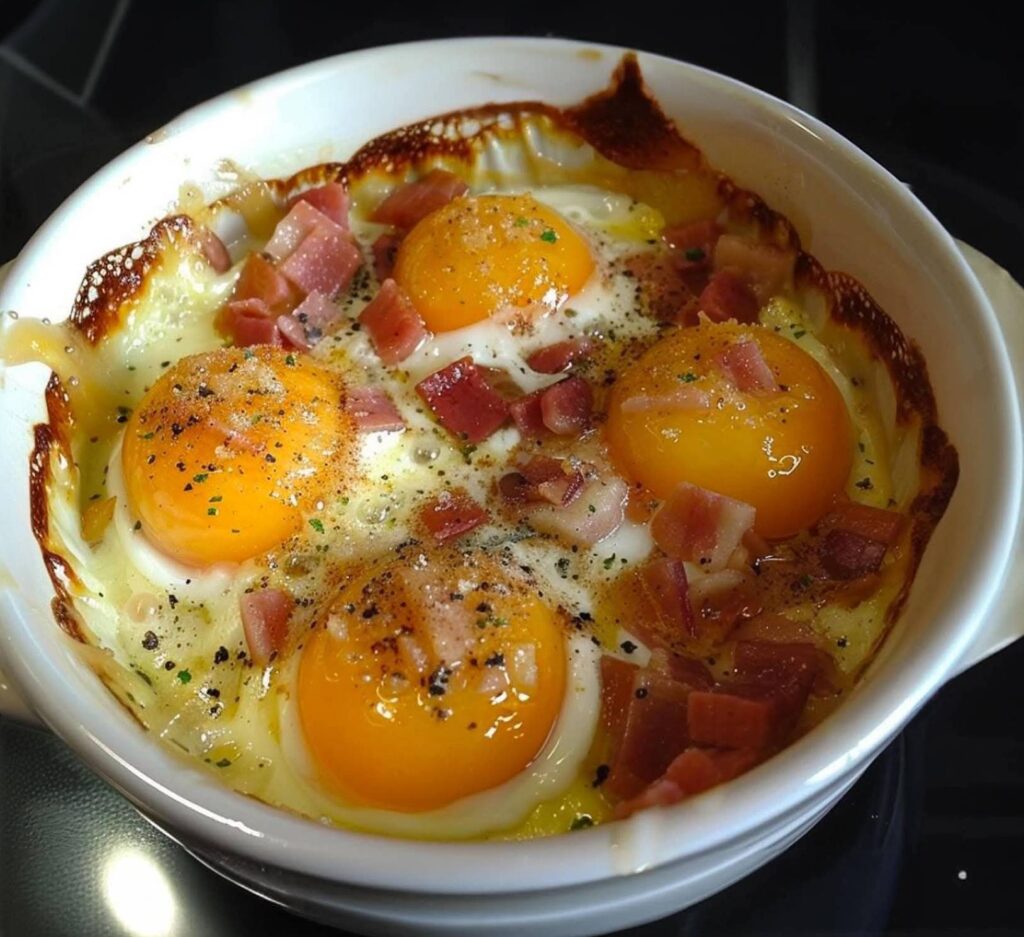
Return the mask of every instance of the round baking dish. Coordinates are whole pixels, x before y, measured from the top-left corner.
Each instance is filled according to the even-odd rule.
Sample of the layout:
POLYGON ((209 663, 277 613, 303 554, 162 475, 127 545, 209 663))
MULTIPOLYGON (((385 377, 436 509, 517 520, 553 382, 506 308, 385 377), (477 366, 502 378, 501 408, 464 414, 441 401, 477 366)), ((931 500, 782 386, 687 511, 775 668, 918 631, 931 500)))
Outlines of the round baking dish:
MULTIPOLYGON (((794 221, 808 249, 827 266, 859 278, 925 354, 944 426, 961 455, 961 481, 927 551, 900 623, 847 703, 815 731, 739 780, 678 805, 573 834, 523 843, 413 843, 329 829, 238 795, 173 757, 133 722, 84 665, 49 613, 52 588, 31 532, 27 492, 31 427, 46 417, 41 399, 47 371, 32 365, 0 372, 0 478, 9 496, 0 555, 0 656, 11 683, 33 712, 153 821, 223 874, 301 913, 366 933, 515 934, 530 925, 538 935, 600 933, 659 917, 720 889, 775 856, 825 813, 926 700, 960 669, 1015 634, 1012 566, 1020 567, 1021 419, 1011 355, 1024 356, 1020 335, 1004 334, 992 305, 951 237, 899 181, 822 123, 765 94, 694 66, 640 53, 642 73, 660 103, 717 166, 794 221)), ((67 313, 87 263, 107 250, 138 238, 175 203, 182 182, 193 183, 211 200, 231 187, 222 170, 226 159, 262 176, 282 176, 311 163, 347 157, 365 139, 426 116, 483 102, 537 99, 564 106, 600 89, 625 50, 558 40, 488 38, 419 43, 343 55, 289 71, 224 95, 185 114, 116 159, 69 198, 25 247, 0 289, 0 309, 59 320, 67 313)), ((12 710, 14 697, 0 677, 0 705, 12 710)))

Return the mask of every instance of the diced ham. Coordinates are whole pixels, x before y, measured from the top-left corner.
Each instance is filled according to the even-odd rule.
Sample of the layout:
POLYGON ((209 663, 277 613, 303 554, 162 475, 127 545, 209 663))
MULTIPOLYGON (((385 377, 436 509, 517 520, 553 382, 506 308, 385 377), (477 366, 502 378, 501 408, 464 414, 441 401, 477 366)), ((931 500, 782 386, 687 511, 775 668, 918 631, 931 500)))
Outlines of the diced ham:
POLYGON ((247 299, 228 302, 218 313, 216 323, 218 330, 231 339, 236 346, 243 347, 264 344, 281 347, 283 344, 282 336, 277 326, 277 316, 273 315, 264 302, 258 299, 247 299))
POLYGON ((664 775, 634 798, 616 805, 615 819, 625 819, 640 810, 653 806, 670 806, 686 798, 703 792, 744 773, 758 763, 761 756, 757 751, 750 749, 726 750, 690 747, 677 756, 669 766, 664 775))
POLYGON ((795 252, 729 234, 723 234, 717 241, 714 249, 713 266, 716 271, 727 271, 738 276, 749 285, 761 304, 787 288, 791 282, 796 258, 795 252))
POLYGON ((658 650, 652 653, 650 665, 646 669, 606 654, 601 661, 602 697, 601 719, 610 740, 611 753, 607 789, 618 797, 634 797, 664 774, 674 759, 689 743, 687 708, 691 691, 712 686, 712 678, 700 662, 658 650))
POLYGON ((576 363, 587 358, 593 351, 595 347, 595 341, 586 337, 579 337, 561 341, 533 352, 527 359, 527 363, 530 368, 538 373, 555 374, 569 370, 576 363))
POLYGON ((546 389, 540 397, 541 418, 546 428, 557 435, 580 435, 589 425, 593 403, 593 393, 589 385, 583 378, 572 376, 546 389))
POLYGON ((573 487, 582 487, 583 479, 582 472, 574 462, 541 455, 532 457, 520 466, 521 473, 530 484, 537 486, 539 499, 547 500, 551 503, 566 504, 565 491, 561 483, 565 481, 573 482, 573 487), (560 493, 556 501, 551 498, 552 489, 542 487, 555 485, 560 493))
POLYGON ((551 432, 557 435, 578 435, 588 427, 593 404, 593 393, 588 383, 581 378, 573 376, 549 387, 518 398, 510 402, 509 411, 519 432, 526 437, 535 438, 551 432))
POLYGON ((705 664, 693 657, 661 647, 652 647, 648 667, 692 689, 706 690, 711 688, 715 681, 705 664))
POLYGON ((898 513, 850 501, 843 501, 835 506, 822 522, 824 526, 850 533, 876 542, 891 545, 898 539, 905 522, 905 516, 898 513))
POLYGON ((707 281, 705 270, 701 265, 680 264, 679 255, 669 251, 646 251, 628 258, 626 262, 626 272, 634 278, 644 303, 650 315, 660 321, 689 324, 695 321, 697 306, 697 297, 707 281))
POLYGON ((341 318, 341 312, 337 305, 327 296, 315 291, 308 294, 304 300, 290 314, 305 327, 308 337, 315 342, 333 325, 341 318))
POLYGON ((203 255, 215 272, 224 274, 232 265, 231 257, 223 241, 209 228, 205 226, 198 226, 196 232, 203 255))
POLYGON ((700 295, 698 301, 699 308, 714 322, 722 322, 733 318, 742 323, 753 323, 757 321, 760 305, 757 297, 744 280, 730 271, 720 271, 715 273, 700 295))
POLYGON ((743 749, 729 750, 689 748, 675 759, 666 772, 666 779, 675 782, 686 796, 691 796, 738 776, 753 767, 760 759, 759 753, 753 749, 743 749))
POLYGON ((510 504, 524 504, 536 499, 536 486, 532 485, 520 472, 511 472, 502 476, 498 482, 499 493, 504 501, 510 504))
POLYGON ((392 275, 398 250, 403 238, 399 235, 392 233, 383 233, 373 243, 371 247, 375 274, 379 282, 383 282, 392 275))
POLYGON ((458 489, 453 491, 444 491, 420 511, 420 519, 426 529, 438 543, 443 543, 461 536, 487 521, 489 513, 464 491, 458 489))
POLYGON ((706 410, 710 407, 711 398, 708 392, 698 387, 687 384, 674 389, 668 393, 656 395, 638 395, 626 398, 620 406, 622 413, 657 412, 686 412, 706 410))
POLYGON ((689 731, 695 742, 721 748, 754 748, 763 750, 781 743, 800 718, 816 676, 800 666, 784 674, 779 671, 765 672, 760 682, 748 683, 734 682, 710 691, 691 694, 688 712, 689 731))
POLYGON ((286 215, 277 225, 272 236, 264 248, 265 253, 276 261, 281 262, 290 257, 308 235, 321 225, 341 236, 347 234, 347 227, 334 221, 307 200, 296 200, 286 215))
POLYGON ((683 262, 694 265, 706 265, 711 263, 715 245, 722 232, 721 228, 714 220, 705 220, 664 228, 661 237, 666 243, 680 254, 683 262))
POLYGON ((284 649, 288 635, 288 621, 294 606, 293 598, 281 590, 269 588, 242 594, 239 604, 241 619, 249 656, 257 665, 264 665, 284 649))
POLYGON ((625 726, 626 718, 636 685, 636 676, 640 668, 636 665, 610 655, 603 655, 601 659, 601 684, 602 690, 601 719, 610 739, 613 753, 617 750, 625 726))
POLYGON ((432 410, 440 423, 452 434, 471 443, 481 442, 502 426, 509 417, 509 404, 488 383, 469 356, 459 359, 416 384, 416 391, 432 410))
POLYGON ((308 351, 312 347, 312 343, 308 339, 305 330, 300 322, 289 315, 278 316, 276 326, 288 347, 304 351, 308 351))
POLYGON ((713 573, 688 573, 671 565, 681 561, 664 558, 652 561, 635 571, 635 582, 627 584, 633 599, 636 614, 630 626, 647 646, 676 649, 685 648, 701 652, 727 638, 740 618, 758 613, 761 609, 748 605, 754 593, 747 585, 752 576, 726 570, 713 573), (715 592, 709 590, 707 580, 717 583, 720 578, 728 578, 715 592), (688 580, 684 594, 682 583, 684 573, 688 580), (738 581, 738 587, 733 581, 734 575, 738 581))
POLYGON ((526 480, 532 484, 538 484, 565 475, 565 468, 569 466, 560 459, 544 455, 536 455, 520 465, 521 471, 526 480))
POLYGON ((682 560, 697 563, 709 573, 725 568, 733 552, 741 543, 745 533, 754 526, 755 507, 685 482, 680 484, 653 516, 650 526, 652 536, 659 547, 670 556, 682 560))
POLYGON ((833 529, 826 536, 819 549, 819 556, 822 566, 829 577, 839 580, 850 580, 878 570, 887 550, 886 544, 840 529, 833 529))
POLYGON ((316 291, 332 298, 349 283, 362 262, 362 256, 346 230, 326 219, 310 232, 280 266, 280 271, 306 294, 316 291))
POLYGON ((397 365, 418 349, 429 335, 424 322, 410 300, 393 279, 385 279, 377 294, 359 315, 359 321, 367 331, 375 350, 385 365, 397 365))
POLYGON ((718 363, 727 379, 741 392, 756 395, 774 392, 779 389, 775 375, 765 358, 756 340, 749 338, 731 345, 719 356, 718 363))
POLYGON ((347 195, 339 184, 333 183, 298 196, 288 213, 278 224, 265 249, 267 254, 280 263, 280 273, 306 293, 318 292, 329 298, 346 286, 361 263, 361 254, 350 236, 347 225, 347 195))
POLYGON ((320 340, 328 328, 341 318, 341 311, 329 298, 318 292, 311 292, 289 315, 279 317, 277 325, 282 334, 293 346, 302 350, 308 350, 320 340))
POLYGON ((689 743, 687 708, 690 689, 677 681, 649 670, 641 670, 636 673, 633 692, 627 709, 620 740, 615 752, 606 786, 610 793, 623 798, 633 797, 663 774, 671 762, 689 743))
POLYGON ((569 460, 560 460, 544 456, 535 456, 519 467, 519 471, 508 473, 499 480, 499 490, 504 500, 513 504, 545 502, 552 505, 569 506, 579 495, 585 482, 582 470, 569 460))
POLYGON ((763 749, 778 738, 780 726, 780 712, 777 700, 768 696, 758 698, 743 696, 734 693, 695 691, 688 698, 687 719, 690 736, 695 743, 721 748, 741 748, 763 749))
POLYGON ((791 684, 814 689, 818 694, 827 693, 836 686, 836 670, 833 657, 811 642, 782 642, 746 640, 736 642, 733 651, 733 672, 741 681, 768 687, 779 687, 791 684))
POLYGON ((614 476, 591 479, 576 498, 566 507, 546 505, 530 507, 528 514, 531 525, 539 531, 563 537, 571 542, 586 546, 592 546, 614 533, 622 524, 624 517, 624 508, 628 493, 628 485, 621 479, 614 476))
POLYGON ((388 393, 380 387, 361 387, 349 390, 346 402, 346 408, 353 417, 358 430, 363 432, 398 431, 405 429, 405 422, 388 393))
POLYGON ((410 619, 421 624, 423 633, 417 632, 416 637, 439 663, 451 664, 464 660, 475 646, 474 614, 465 602, 452 599, 451 595, 429 568, 417 568, 405 566, 395 571, 396 587, 402 591, 400 599, 410 611, 410 619))
POLYGON ((447 204, 455 198, 468 192, 468 186, 453 173, 440 169, 433 169, 423 178, 401 185, 389 194, 376 208, 371 216, 373 221, 407 230, 411 228, 427 215, 447 204))
POLYGON ((536 484, 536 490, 539 498, 553 505, 567 506, 573 503, 582 491, 585 481, 582 471, 577 469, 561 476, 545 480, 536 484))
POLYGON ((743 572, 730 568, 713 573, 692 575, 690 579, 690 601, 696 617, 695 629, 701 642, 715 644, 725 641, 742 622, 761 613, 761 597, 754 585, 754 573, 749 569, 743 572))
POLYGON ((273 312, 280 313, 287 310, 293 303, 291 287, 286 279, 264 255, 252 252, 248 257, 241 271, 232 295, 232 300, 259 299, 273 312))
POLYGON ((640 579, 651 599, 661 624, 670 632, 674 632, 681 636, 685 634, 695 635, 695 618, 688 596, 688 585, 685 569, 682 562, 669 558, 661 558, 648 563, 640 569, 640 579))
POLYGON ((541 405, 541 397, 544 391, 538 391, 509 402, 510 414, 518 431, 525 437, 534 438, 542 435, 546 432, 541 405))
POLYGON ((349 226, 349 200, 348 195, 343 185, 335 182, 326 184, 301 193, 292 200, 292 206, 299 202, 306 202, 319 211, 335 223, 347 230, 349 226))

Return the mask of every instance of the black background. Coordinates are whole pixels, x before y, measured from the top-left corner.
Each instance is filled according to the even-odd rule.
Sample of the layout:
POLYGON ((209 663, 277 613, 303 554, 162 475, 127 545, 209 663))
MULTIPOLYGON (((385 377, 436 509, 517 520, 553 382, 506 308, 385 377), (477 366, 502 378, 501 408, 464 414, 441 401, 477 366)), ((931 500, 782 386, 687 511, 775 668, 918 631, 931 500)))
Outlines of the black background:
MULTIPOLYGON (((14 256, 31 233, 76 186, 122 149, 192 104, 257 77, 332 53, 410 39, 483 34, 555 35, 636 47, 705 65, 791 101, 835 127, 905 180, 951 231, 1024 279, 1024 56, 1016 18, 983 4, 931 5, 775 3, 662 5, 657 12, 640 4, 586 5, 525 0, 510 4, 341 3, 177 0, 160 4, 133 0, 0 0, 0 262, 14 256)), ((775 934, 1018 935, 1024 932, 1024 644, 980 664, 943 689, 828 817, 786 854, 743 882, 686 912, 632 932, 638 936, 775 934)), ((114 915, 105 891, 104 865, 127 850, 148 857, 177 902, 172 935, 326 934, 220 880, 151 828, 120 797, 92 777, 53 737, 0 719, 0 935, 97 935, 129 933, 114 915)))

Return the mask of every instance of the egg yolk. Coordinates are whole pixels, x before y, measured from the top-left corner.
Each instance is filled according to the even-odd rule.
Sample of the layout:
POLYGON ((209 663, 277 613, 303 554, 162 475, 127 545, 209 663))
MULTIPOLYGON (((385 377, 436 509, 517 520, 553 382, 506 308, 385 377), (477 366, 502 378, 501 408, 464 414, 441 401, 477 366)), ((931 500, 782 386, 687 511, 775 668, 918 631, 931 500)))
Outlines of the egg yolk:
POLYGON ((588 244, 562 216, 528 195, 486 195, 458 198, 424 218, 410 231, 399 248, 393 274, 431 330, 439 333, 461 328, 500 312, 552 310, 585 285, 595 266, 588 244))
POLYGON ((813 524, 826 510, 832 497, 845 487, 851 469, 853 434, 848 412, 837 386, 813 358, 792 342, 763 327, 706 322, 696 327, 680 329, 654 345, 624 373, 612 391, 606 429, 609 446, 620 470, 661 498, 666 498, 683 481, 750 503, 756 508, 755 530, 766 538, 788 537, 813 524), (732 344, 754 339, 779 386, 775 390, 743 393, 725 376, 720 358, 732 344))
POLYGON ((138 520, 141 532, 165 554, 187 565, 204 566, 220 561, 239 562, 276 546, 296 531, 315 497, 349 462, 354 434, 351 419, 342 408, 344 388, 336 378, 306 357, 263 346, 249 349, 227 348, 184 358, 161 375, 129 419, 123 438, 121 464, 129 508, 138 520))
POLYGON ((542 749, 560 712, 566 687, 564 638, 557 617, 514 572, 487 556, 464 557, 452 552, 421 558, 415 563, 395 562, 358 577, 343 589, 323 628, 314 632, 302 653, 298 682, 298 706, 305 740, 323 780, 349 802, 404 812, 428 811, 504 783, 525 769, 542 749))

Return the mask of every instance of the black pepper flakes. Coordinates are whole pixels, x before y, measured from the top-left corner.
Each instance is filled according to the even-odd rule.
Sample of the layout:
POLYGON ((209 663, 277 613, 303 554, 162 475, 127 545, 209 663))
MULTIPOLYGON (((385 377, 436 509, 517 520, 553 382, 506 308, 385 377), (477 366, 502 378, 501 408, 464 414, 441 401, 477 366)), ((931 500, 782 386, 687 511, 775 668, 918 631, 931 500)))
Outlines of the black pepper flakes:
POLYGON ((143 648, 149 651, 152 651, 157 649, 159 645, 159 638, 153 631, 148 630, 143 637, 142 642, 143 648))
POLYGON ((447 685, 452 673, 451 669, 441 666, 431 673, 428 679, 428 693, 432 696, 441 696, 445 694, 447 690, 447 685))
POLYGON ((604 784, 610 773, 610 766, 606 764, 601 764, 596 767, 594 779, 591 783, 592 788, 597 788, 604 784))

